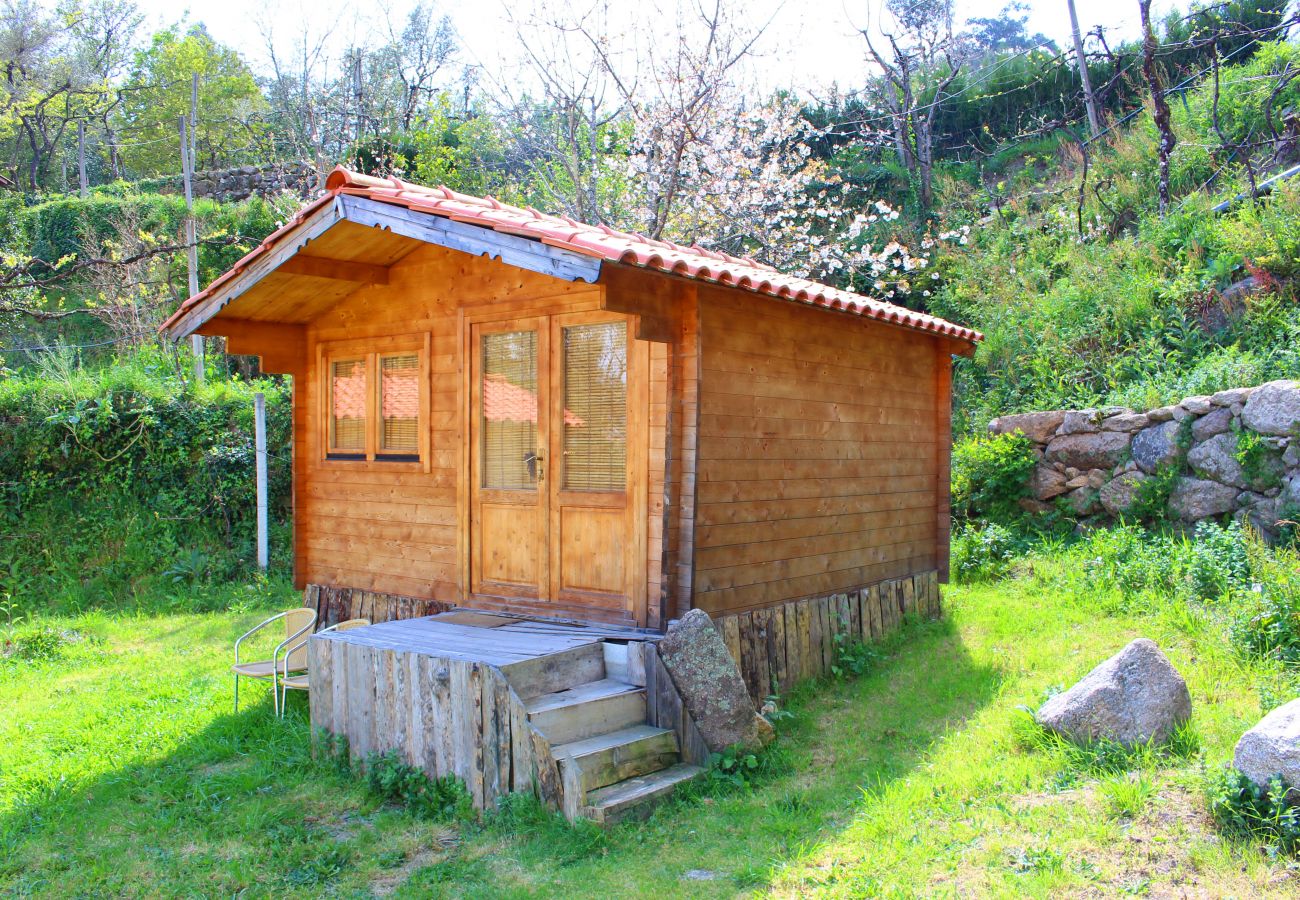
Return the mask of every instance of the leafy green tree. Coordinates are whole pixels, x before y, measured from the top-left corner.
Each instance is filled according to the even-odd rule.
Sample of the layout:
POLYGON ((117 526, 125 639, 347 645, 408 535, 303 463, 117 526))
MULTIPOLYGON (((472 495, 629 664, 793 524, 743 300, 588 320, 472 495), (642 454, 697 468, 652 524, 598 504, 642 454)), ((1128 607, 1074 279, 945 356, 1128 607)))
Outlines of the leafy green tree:
POLYGON ((138 51, 123 90, 119 129, 124 143, 121 154, 126 169, 141 177, 179 172, 178 118, 189 113, 192 74, 200 75, 197 115, 197 168, 217 168, 255 155, 266 131, 261 116, 267 105, 251 70, 235 50, 217 43, 200 24, 183 33, 175 26, 157 33, 148 47, 138 51))

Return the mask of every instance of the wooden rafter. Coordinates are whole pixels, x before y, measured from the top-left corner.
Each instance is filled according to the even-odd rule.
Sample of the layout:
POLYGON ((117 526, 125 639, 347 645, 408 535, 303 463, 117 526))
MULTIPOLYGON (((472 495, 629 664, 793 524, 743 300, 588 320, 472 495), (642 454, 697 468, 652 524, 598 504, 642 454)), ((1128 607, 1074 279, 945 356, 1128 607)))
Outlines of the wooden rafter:
POLYGON ((277 269, 279 273, 351 282, 359 284, 389 284, 389 268, 385 266, 298 254, 284 261, 277 269))

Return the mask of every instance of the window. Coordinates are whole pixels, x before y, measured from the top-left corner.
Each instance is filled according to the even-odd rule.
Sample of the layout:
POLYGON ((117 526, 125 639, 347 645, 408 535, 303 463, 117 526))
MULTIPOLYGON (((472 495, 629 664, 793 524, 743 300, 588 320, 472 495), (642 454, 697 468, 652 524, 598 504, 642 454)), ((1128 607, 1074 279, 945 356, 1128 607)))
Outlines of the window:
POLYGON ((626 488, 627 417, 626 412, 627 377, 626 324, 618 322, 582 325, 563 328, 564 371, 564 408, 563 429, 564 451, 564 487, 569 490, 620 491, 626 488))
POLYGON ((421 346, 427 342, 385 340, 386 345, 396 344, 399 349, 365 353, 363 342, 350 341, 322 347, 324 381, 325 458, 330 460, 351 461, 418 462, 427 457, 423 428, 427 398, 427 374, 423 368, 427 353, 421 346))

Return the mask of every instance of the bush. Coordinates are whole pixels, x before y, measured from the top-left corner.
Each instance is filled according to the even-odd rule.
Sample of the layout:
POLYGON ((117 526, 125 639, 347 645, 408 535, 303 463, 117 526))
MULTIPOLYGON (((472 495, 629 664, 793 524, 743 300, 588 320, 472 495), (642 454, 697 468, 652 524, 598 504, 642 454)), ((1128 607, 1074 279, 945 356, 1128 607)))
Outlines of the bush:
POLYGON ((403 761, 396 750, 381 754, 369 754, 365 765, 367 785, 373 793, 386 801, 402 805, 418 817, 440 821, 449 821, 468 817, 472 807, 471 799, 463 781, 453 776, 431 778, 422 770, 403 761))
POLYGON ((1196 525, 1193 539, 1188 545, 1188 561, 1185 583, 1192 599, 1212 602, 1228 598, 1232 593, 1248 589, 1250 582, 1250 564, 1246 533, 1240 523, 1235 521, 1224 527, 1210 521, 1202 521, 1196 525))
POLYGON ((1035 466, 1032 443, 1022 433, 970 437, 957 443, 952 451, 952 504, 954 515, 963 518, 1007 522, 1018 518, 1023 514, 1017 502, 1029 495, 1029 479, 1035 466))
POLYGON ((1300 847, 1300 807, 1289 803, 1287 797, 1289 788, 1280 777, 1275 777, 1266 788, 1261 788, 1245 775, 1233 767, 1226 767, 1209 778, 1207 785, 1207 801, 1214 820, 1221 829, 1234 837, 1261 840, 1273 851, 1293 855, 1300 847))
MULTIPOLYGON (((291 412, 286 388, 278 383, 210 382, 197 390, 174 374, 167 360, 148 352, 120 359, 112 369, 92 371, 51 363, 45 371, 0 377, 0 524, 8 539, 0 543, 0 589, 35 613, 31 598, 67 611, 126 602, 151 578, 165 593, 178 583, 195 584, 229 579, 250 569, 256 528, 252 412, 255 389, 267 394, 270 494, 273 528, 282 533, 288 528, 290 469, 287 459, 291 412)), ((273 540, 280 555, 287 551, 288 540, 273 540)))
POLYGON ((993 523, 982 527, 968 526, 959 529, 952 538, 950 556, 950 570, 955 582, 968 584, 994 580, 1005 576, 1010 570, 1019 550, 1019 542, 1015 535, 1005 526, 993 523))

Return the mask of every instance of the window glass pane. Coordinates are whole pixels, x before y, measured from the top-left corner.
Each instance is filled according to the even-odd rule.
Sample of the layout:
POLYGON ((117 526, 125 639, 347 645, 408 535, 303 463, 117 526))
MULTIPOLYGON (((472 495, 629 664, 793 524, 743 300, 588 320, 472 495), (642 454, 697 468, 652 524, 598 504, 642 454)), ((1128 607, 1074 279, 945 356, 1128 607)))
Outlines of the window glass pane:
POLYGON ((626 490, 626 394, 627 364, 625 323, 617 322, 563 328, 564 376, 564 412, 563 416, 564 458, 563 487, 572 490, 626 490))
POLYGON ((419 452, 418 429, 419 399, 419 359, 416 353, 380 357, 380 383, 381 421, 380 450, 389 452, 414 453, 419 452))
POLYGON ((331 449, 349 451, 366 452, 366 367, 364 359, 333 360, 330 365, 330 407, 331 411, 329 443, 331 449))
POLYGON ((535 330, 484 335, 482 348, 481 421, 481 462, 483 487, 494 489, 526 489, 535 487, 538 413, 537 372, 537 335, 535 330))

